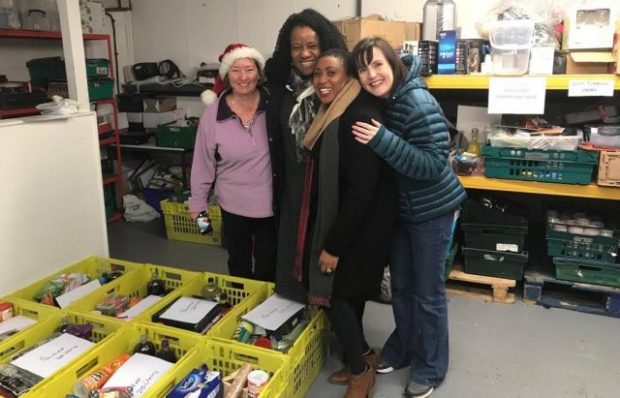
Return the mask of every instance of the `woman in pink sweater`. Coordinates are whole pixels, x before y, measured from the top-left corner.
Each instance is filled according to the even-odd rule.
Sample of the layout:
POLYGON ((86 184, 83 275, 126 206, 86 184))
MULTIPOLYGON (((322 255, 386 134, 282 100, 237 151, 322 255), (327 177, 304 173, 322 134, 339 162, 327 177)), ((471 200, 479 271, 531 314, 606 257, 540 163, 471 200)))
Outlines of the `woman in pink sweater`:
POLYGON ((265 119, 266 92, 260 85, 263 79, 264 58, 257 50, 241 43, 235 43, 228 46, 219 59, 221 64, 214 90, 219 97, 203 93, 203 102, 214 101, 207 107, 200 120, 192 165, 190 211, 192 219, 196 219, 199 213, 207 209, 207 199, 212 186, 222 211, 223 231, 229 256, 228 263, 230 275, 273 282, 275 274, 276 230, 273 207, 272 173, 265 119))

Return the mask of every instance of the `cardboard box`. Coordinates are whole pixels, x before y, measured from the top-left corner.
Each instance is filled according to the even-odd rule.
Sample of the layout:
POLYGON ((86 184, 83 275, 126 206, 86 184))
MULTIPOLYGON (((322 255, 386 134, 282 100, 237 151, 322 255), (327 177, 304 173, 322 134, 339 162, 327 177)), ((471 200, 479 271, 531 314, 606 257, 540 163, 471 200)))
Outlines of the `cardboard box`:
POLYGON ((569 52, 566 57, 566 74, 603 74, 610 73, 615 67, 614 62, 614 58, 611 52, 569 52))
POLYGON ((597 184, 599 185, 620 187, 620 152, 615 152, 601 151, 600 156, 598 173, 597 184))
MULTIPOLYGON (((366 17, 360 17, 334 22, 337 27, 343 34, 347 43, 347 47, 351 50, 360 39, 372 36, 380 36, 387 40, 393 48, 401 47, 407 36, 407 23, 403 21, 385 21, 380 16, 374 15, 366 17)), ((415 29, 411 27, 412 31, 411 35, 415 34, 415 29)))
POLYGON ((159 113, 171 111, 176 109, 176 97, 159 97, 157 98, 147 98, 143 99, 143 111, 146 113, 159 113))
POLYGON ((422 24, 419 22, 405 22, 405 40, 412 41, 417 41, 421 40, 421 28, 422 24))

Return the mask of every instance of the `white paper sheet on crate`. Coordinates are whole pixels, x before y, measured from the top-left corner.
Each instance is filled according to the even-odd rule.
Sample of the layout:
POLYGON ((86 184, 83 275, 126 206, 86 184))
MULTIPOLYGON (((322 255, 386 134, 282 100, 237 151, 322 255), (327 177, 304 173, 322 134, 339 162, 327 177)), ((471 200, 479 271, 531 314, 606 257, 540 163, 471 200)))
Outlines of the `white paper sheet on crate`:
POLYGON ((153 295, 149 295, 130 308, 126 311, 117 316, 127 321, 131 321, 131 320, 139 315, 144 311, 148 309, 162 299, 164 297, 153 295))
POLYGON ((196 324, 202 320, 216 307, 217 303, 213 301, 190 297, 180 297, 177 301, 168 308, 160 317, 165 319, 187 323, 196 324))
POLYGON ((174 364, 153 356, 137 353, 131 356, 111 377, 105 384, 104 387, 125 387, 129 386, 133 388, 133 398, 140 397, 168 371, 174 364))
POLYGON ((35 320, 21 315, 17 315, 0 323, 0 334, 8 332, 14 330, 18 330, 16 331, 22 330, 31 325, 37 322, 35 320))
POLYGON ((11 362, 12 364, 44 378, 49 376, 91 348, 95 344, 87 340, 65 333, 58 337, 32 350, 11 362))
POLYGON ((87 295, 93 291, 101 287, 99 280, 95 279, 68 292, 56 297, 56 301, 61 308, 65 308, 72 303, 77 300, 87 295))
POLYGON ((276 330, 292 317, 304 308, 304 305, 294 301, 285 298, 279 295, 274 294, 245 315, 242 318, 267 330, 276 330))

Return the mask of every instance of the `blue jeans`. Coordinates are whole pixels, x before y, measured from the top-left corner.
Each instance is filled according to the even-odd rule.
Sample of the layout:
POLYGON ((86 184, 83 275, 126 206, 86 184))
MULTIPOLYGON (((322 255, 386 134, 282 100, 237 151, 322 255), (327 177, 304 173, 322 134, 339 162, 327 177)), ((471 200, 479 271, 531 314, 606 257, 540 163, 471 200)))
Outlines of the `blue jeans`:
POLYGON ((396 327, 386 342, 381 355, 384 360, 396 366, 410 364, 410 379, 416 382, 434 386, 440 384, 447 372, 449 356, 447 309, 445 289, 445 259, 450 236, 453 213, 449 214, 418 224, 397 223, 394 233, 390 268, 392 293, 392 305, 396 327))

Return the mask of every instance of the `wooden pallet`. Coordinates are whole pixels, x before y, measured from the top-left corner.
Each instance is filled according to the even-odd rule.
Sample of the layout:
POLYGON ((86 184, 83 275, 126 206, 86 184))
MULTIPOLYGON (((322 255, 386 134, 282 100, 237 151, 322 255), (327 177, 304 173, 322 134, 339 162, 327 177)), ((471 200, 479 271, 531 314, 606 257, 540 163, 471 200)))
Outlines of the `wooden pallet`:
POLYGON ((593 314, 603 315, 620 318, 620 288, 567 281, 556 279, 550 272, 543 270, 529 270, 525 272, 523 301, 529 304, 537 304, 547 308, 553 307, 593 314))
POLYGON ((446 285, 446 289, 448 293, 460 296, 479 298, 483 300, 510 304, 515 302, 515 294, 508 290, 516 286, 516 280, 464 273, 462 265, 456 264, 450 273, 446 285))

